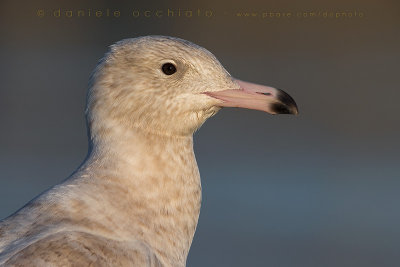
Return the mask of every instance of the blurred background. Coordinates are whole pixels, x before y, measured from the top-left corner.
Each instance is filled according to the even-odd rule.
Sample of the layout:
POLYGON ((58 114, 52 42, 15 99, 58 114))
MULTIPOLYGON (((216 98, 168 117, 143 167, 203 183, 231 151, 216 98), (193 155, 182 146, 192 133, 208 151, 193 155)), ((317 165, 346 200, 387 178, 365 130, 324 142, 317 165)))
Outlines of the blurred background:
POLYGON ((84 114, 86 86, 90 73, 111 44, 121 39, 153 34, 170 35, 189 40, 211 50, 234 77, 281 88, 291 94, 299 106, 300 116, 271 116, 261 112, 238 109, 225 109, 207 122, 195 135, 195 150, 202 178, 203 200, 199 223, 187 263, 190 267, 211 266, 400 266, 400 149, 399 88, 400 36, 400 4, 396 1, 294 1, 233 1, 219 2, 207 0, 199 2, 149 1, 145 4, 134 1, 25 1, 2 0, 0 6, 0 218, 5 218, 41 192, 65 179, 83 160, 88 150, 84 114))

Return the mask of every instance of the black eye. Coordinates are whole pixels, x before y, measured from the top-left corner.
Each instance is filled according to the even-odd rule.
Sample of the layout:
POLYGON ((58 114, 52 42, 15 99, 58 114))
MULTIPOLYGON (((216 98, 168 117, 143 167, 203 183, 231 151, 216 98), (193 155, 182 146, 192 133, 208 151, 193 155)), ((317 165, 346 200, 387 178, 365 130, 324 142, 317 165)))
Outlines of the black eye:
POLYGON ((175 73, 177 70, 175 65, 171 63, 166 63, 162 65, 162 69, 163 73, 167 75, 171 75, 175 73))

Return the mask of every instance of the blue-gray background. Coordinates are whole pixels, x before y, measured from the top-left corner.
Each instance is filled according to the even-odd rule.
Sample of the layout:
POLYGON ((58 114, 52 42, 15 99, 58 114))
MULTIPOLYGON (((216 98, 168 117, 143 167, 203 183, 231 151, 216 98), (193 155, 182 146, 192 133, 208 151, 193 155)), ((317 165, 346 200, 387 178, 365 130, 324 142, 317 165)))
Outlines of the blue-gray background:
POLYGON ((85 93, 89 73, 110 44, 124 38, 153 34, 171 35, 187 39, 212 51, 232 75, 236 77, 285 89, 297 100, 301 116, 271 116, 257 111, 225 109, 207 122, 195 135, 195 151, 202 176, 203 203, 198 227, 188 259, 189 266, 400 266, 400 167, 399 79, 400 45, 400 4, 395 1, 289 1, 178 2, 164 1, 142 3, 97 1, 89 3, 44 1, 22 3, 18 1, 0 1, 0 217, 4 218, 45 189, 63 180, 79 165, 86 155, 87 147, 84 115, 85 93), (316 18, 269 19, 236 17, 236 12, 255 11, 304 12, 302 11, 362 11, 365 17, 332 19, 316 18), (131 10, 178 10, 213 10, 213 17, 171 17, 131 18, 131 10), (121 10, 121 18, 55 18, 49 14, 60 7, 62 11, 82 9, 121 10), (46 16, 40 19, 35 13, 42 8, 46 16))

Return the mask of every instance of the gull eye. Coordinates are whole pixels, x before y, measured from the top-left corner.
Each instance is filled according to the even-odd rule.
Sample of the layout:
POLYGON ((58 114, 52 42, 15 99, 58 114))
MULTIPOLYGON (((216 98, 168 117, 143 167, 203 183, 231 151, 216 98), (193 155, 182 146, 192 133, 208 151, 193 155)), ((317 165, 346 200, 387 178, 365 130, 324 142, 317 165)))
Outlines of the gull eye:
POLYGON ((177 70, 175 65, 171 63, 166 63, 162 65, 162 69, 163 73, 167 75, 171 75, 175 73, 177 70))

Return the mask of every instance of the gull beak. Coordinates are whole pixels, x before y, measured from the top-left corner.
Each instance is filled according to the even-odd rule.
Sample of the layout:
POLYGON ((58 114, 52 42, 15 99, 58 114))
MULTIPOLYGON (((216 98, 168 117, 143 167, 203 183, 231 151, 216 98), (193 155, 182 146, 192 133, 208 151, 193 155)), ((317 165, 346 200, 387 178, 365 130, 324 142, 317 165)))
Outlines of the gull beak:
POLYGON ((232 80, 239 85, 240 89, 230 89, 219 91, 211 91, 203 93, 219 100, 218 106, 223 107, 237 107, 258 110, 273 114, 290 114, 297 115, 299 112, 295 102, 291 96, 282 90, 267 86, 256 84, 235 79, 232 80))

